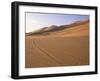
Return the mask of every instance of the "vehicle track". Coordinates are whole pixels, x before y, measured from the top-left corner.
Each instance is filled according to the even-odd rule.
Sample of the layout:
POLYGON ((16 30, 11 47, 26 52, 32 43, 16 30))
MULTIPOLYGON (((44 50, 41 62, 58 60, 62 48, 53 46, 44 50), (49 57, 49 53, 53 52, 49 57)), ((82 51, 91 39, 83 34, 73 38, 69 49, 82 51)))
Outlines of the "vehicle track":
POLYGON ((35 39, 33 42, 33 46, 34 44, 36 48, 38 48, 42 53, 43 51, 43 55, 44 54, 53 60, 60 65, 62 65, 64 64, 59 61, 60 60, 55 59, 57 58, 46 51, 47 50, 40 48, 42 47, 39 47, 35 39))

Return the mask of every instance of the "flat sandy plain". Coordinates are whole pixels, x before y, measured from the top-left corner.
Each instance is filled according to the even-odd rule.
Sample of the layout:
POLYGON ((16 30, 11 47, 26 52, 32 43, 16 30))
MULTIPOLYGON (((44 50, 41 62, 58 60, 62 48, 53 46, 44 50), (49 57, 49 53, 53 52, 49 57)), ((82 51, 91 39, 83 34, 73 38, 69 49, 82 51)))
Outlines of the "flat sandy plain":
MULTIPOLYGON (((45 31, 41 32, 43 33, 35 34, 31 32, 31 34, 26 35, 25 42, 25 67, 28 68, 45 67, 49 67, 66 66, 76 66, 85 65, 89 65, 89 20, 83 20, 85 21, 76 22, 67 26, 68 25, 63 26, 66 28, 59 30, 52 31, 51 32, 50 27, 46 28, 46 30, 50 30, 50 31, 45 32, 45 31)), ((51 28, 53 28, 52 26, 51 28)))

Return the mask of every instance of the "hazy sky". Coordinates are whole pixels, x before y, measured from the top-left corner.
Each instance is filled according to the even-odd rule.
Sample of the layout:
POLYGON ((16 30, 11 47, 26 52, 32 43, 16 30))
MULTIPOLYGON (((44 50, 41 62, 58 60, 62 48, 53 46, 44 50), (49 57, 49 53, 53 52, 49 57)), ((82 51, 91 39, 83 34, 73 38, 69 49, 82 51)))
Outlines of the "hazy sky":
POLYGON ((38 29, 43 27, 47 27, 53 25, 58 25, 56 26, 62 25, 66 25, 74 22, 77 21, 88 19, 89 19, 89 16, 87 15, 81 15, 67 14, 56 14, 42 13, 26 13, 26 32, 30 32, 38 29))

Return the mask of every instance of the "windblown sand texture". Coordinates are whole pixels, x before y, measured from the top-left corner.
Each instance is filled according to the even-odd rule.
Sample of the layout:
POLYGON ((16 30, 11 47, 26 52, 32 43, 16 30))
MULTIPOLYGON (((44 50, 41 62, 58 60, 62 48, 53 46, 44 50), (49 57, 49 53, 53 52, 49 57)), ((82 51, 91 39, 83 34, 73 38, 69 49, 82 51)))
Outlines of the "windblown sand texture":
POLYGON ((58 27, 58 26, 53 25, 49 27, 45 27, 33 32, 27 33, 26 32, 25 45, 25 67, 27 68, 44 67, 48 67, 65 66, 72 66, 85 65, 89 65, 89 20, 83 20, 85 21, 81 21, 75 22, 69 25, 62 25, 58 27))

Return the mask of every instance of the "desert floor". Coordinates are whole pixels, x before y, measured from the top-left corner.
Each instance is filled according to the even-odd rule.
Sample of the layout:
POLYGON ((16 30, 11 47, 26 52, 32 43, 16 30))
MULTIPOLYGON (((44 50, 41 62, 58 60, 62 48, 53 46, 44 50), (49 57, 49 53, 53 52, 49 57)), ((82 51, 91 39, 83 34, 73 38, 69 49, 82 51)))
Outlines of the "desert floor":
POLYGON ((55 37, 51 36, 43 37, 26 36, 25 47, 25 66, 26 68, 43 67, 48 67, 65 66, 71 66, 84 65, 88 65, 89 63, 89 37, 86 35, 79 35, 75 36, 53 36, 55 37))

